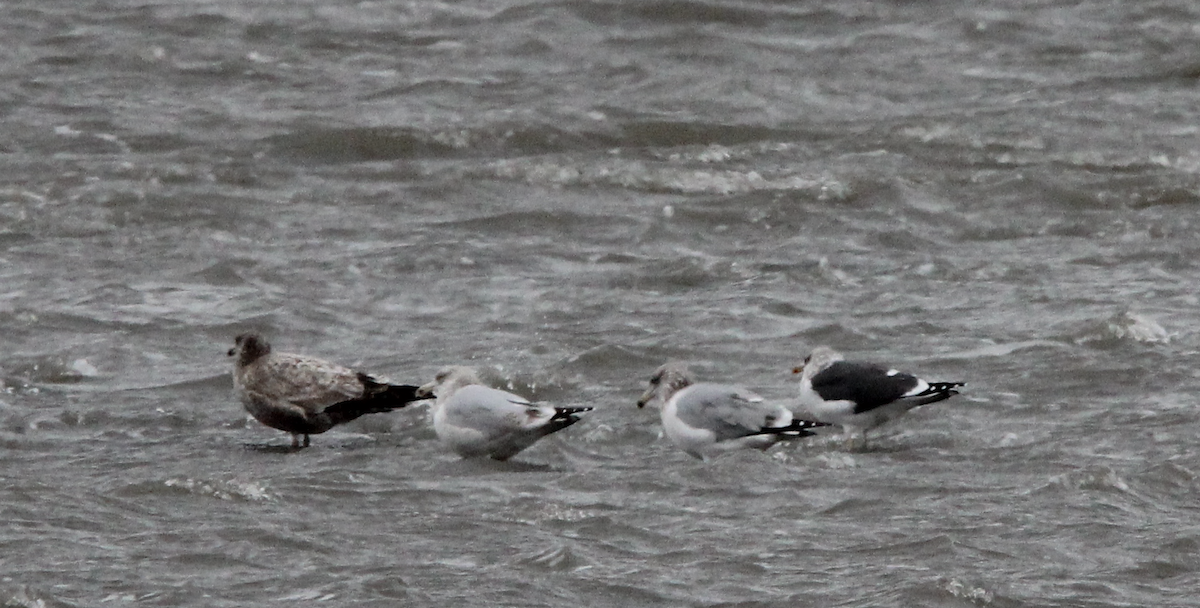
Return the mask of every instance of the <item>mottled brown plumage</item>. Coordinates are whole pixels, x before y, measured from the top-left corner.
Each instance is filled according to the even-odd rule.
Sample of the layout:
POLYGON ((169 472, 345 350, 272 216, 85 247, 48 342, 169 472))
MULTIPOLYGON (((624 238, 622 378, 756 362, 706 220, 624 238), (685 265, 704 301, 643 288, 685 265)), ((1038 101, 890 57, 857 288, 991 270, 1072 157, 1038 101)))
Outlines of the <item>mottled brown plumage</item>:
POLYGON ((304 448, 310 444, 309 435, 322 433, 337 425, 348 422, 366 414, 392 411, 419 399, 416 395, 417 386, 391 384, 386 380, 317 358, 294 354, 273 352, 268 342, 259 335, 250 333, 237 336, 234 348, 227 353, 236 358, 233 374, 234 387, 246 409, 255 419, 267 426, 292 433, 294 447, 300 447, 302 435, 304 448))

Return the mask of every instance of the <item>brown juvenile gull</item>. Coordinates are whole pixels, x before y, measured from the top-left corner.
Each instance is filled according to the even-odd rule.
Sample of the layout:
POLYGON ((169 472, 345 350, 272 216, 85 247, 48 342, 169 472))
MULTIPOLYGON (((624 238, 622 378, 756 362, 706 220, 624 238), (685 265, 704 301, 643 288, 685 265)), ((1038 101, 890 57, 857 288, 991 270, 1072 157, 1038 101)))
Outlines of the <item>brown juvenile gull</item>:
POLYGON ((791 411, 781 405, 768 405, 761 396, 739 386, 711 383, 696 383, 686 367, 682 363, 671 362, 659 367, 649 381, 649 387, 636 404, 640 408, 658 400, 663 431, 675 445, 696 458, 704 459, 728 451, 747 448, 765 450, 781 439, 814 435, 808 429, 826 425, 818 422, 794 419, 791 411))
POLYGON ((592 410, 592 407, 558 407, 547 405, 537 405, 518 395, 482 385, 475 371, 470 367, 452 366, 443 369, 437 373, 434 380, 417 389, 418 397, 436 396, 433 419, 434 430, 442 442, 464 458, 487 456, 500 461, 507 460, 545 436, 561 430, 579 421, 579 413, 592 410))
POLYGON ((267 426, 292 433, 292 447, 297 447, 310 445, 309 435, 323 433, 333 427, 353 420, 365 414, 387 412, 400 408, 418 399, 416 386, 390 384, 387 380, 350 369, 318 358, 294 354, 273 352, 268 342, 258 334, 249 333, 236 336, 234 347, 227 354, 236 357, 233 375, 235 389, 246 409, 255 419, 267 426))
POLYGON ((918 406, 945 400, 959 393, 956 388, 966 385, 961 382, 928 382, 914 375, 871 363, 845 360, 842 354, 827 346, 819 346, 792 372, 800 374, 800 402, 817 420, 841 426, 848 439, 860 438, 865 442, 865 432, 895 418, 918 406))

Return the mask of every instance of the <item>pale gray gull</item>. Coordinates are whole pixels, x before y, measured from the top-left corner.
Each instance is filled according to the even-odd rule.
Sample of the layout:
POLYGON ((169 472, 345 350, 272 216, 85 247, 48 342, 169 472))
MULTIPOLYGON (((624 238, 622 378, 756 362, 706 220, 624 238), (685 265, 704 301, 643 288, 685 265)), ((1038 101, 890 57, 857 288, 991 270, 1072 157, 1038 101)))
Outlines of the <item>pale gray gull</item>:
POLYGON ((801 374, 799 403, 817 420, 841 426, 848 439, 858 438, 865 442, 865 432, 881 425, 919 406, 941 401, 959 393, 956 388, 966 385, 961 382, 928 382, 914 375, 872 363, 857 361, 846 361, 843 355, 828 346, 819 346, 813 350, 800 366, 794 368, 793 373, 801 374))
POLYGON ((235 390, 249 413, 264 425, 291 433, 293 447, 309 446, 309 435, 324 433, 334 426, 348 422, 366 414, 388 412, 402 407, 417 399, 417 386, 392 384, 385 379, 363 373, 318 358, 295 354, 274 352, 269 343, 258 334, 248 333, 236 337, 234 347, 227 352, 229 356, 236 357, 233 374, 235 390))
POLYGON ((535 404, 515 394, 483 385, 473 368, 452 365, 438 372, 433 381, 420 387, 417 393, 421 397, 437 396, 433 409, 433 425, 438 438, 451 449, 464 458, 487 456, 500 461, 507 460, 545 436, 554 433, 574 424, 580 420, 578 414, 594 409, 590 407, 559 407, 535 404))
POLYGON ((684 364, 671 362, 659 367, 649 381, 649 386, 636 405, 641 408, 652 402, 658 402, 663 429, 668 437, 675 445, 696 458, 704 459, 727 451, 750 448, 764 450, 782 439, 814 435, 809 429, 825 425, 821 423, 793 418, 793 413, 784 406, 767 404, 761 396, 739 386, 711 383, 696 383, 684 364))

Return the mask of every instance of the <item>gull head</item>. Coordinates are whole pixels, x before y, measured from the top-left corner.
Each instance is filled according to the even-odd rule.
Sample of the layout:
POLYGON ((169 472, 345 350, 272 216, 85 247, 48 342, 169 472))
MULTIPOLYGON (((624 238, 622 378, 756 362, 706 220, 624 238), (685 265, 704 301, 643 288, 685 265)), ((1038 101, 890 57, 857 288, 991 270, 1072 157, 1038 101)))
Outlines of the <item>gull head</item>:
POLYGON ((649 386, 638 401, 637 406, 641 409, 657 398, 660 403, 664 403, 680 390, 695 383, 685 364, 674 362, 670 362, 658 368, 649 380, 649 386))
POLYGON ((474 369, 466 366, 450 366, 442 369, 436 374, 434 380, 418 388, 415 395, 418 399, 434 397, 447 397, 458 389, 474 384, 481 384, 479 377, 474 369))
POLYGON ((807 378, 811 378, 836 362, 844 359, 843 355, 832 348, 828 346, 818 346, 807 356, 801 364, 793 368, 792 373, 797 374, 802 374, 807 378))
POLYGON ((231 357, 238 356, 237 364, 244 366, 271 352, 271 346, 263 337, 255 333, 244 333, 235 337, 235 346, 228 351, 227 355, 231 357))

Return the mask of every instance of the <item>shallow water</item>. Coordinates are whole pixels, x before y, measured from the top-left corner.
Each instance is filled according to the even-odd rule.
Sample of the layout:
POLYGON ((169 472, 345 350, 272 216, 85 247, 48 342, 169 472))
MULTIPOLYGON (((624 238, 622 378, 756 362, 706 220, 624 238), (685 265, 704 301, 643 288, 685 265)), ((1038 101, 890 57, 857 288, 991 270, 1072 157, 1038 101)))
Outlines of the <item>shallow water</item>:
POLYGON ((233 2, 9 2, 0 7, 0 107, 8 135, 0 145, 0 452, 5 526, 0 528, 0 599, 13 606, 242 606, 289 601, 335 605, 1189 606, 1198 582, 1197 333, 1200 173, 1197 92, 1200 9, 1188 2, 817 3, 663 0, 436 3, 233 2), (416 384, 451 362, 478 365, 494 384, 547 402, 596 406, 586 420, 503 464, 460 461, 438 444, 420 408, 364 418, 292 452, 287 436, 250 421, 232 395, 225 352, 240 331, 264 331, 279 349, 316 355, 416 384), (651 371, 668 358, 685 360, 706 379, 742 383, 772 399, 795 399, 794 365, 817 343, 940 379, 969 382, 962 396, 909 413, 856 452, 831 435, 700 463, 661 439, 656 414, 633 405, 651 371))

